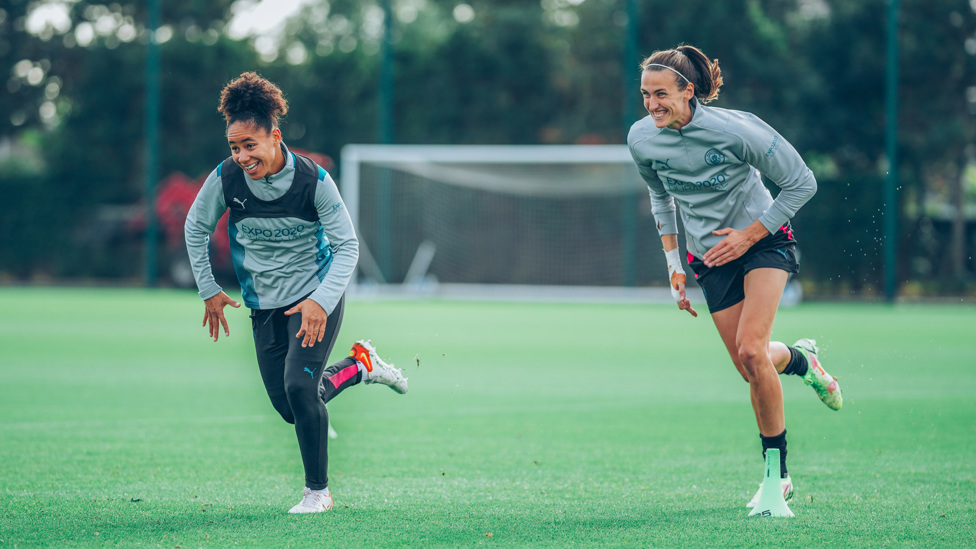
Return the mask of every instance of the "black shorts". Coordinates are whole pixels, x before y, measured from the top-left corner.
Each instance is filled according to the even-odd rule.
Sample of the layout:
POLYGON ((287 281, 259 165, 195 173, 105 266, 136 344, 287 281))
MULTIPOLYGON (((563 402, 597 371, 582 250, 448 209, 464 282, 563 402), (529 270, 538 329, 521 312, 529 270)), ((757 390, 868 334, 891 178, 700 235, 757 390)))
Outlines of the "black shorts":
POLYGON ((688 262, 695 275, 696 281, 703 291, 710 312, 715 313, 735 305, 744 300, 744 277, 747 272, 759 268, 775 268, 794 274, 799 273, 799 264, 796 257, 796 245, 790 225, 786 224, 775 233, 767 236, 757 242, 742 256, 724 265, 708 268, 702 260, 688 253, 688 262))

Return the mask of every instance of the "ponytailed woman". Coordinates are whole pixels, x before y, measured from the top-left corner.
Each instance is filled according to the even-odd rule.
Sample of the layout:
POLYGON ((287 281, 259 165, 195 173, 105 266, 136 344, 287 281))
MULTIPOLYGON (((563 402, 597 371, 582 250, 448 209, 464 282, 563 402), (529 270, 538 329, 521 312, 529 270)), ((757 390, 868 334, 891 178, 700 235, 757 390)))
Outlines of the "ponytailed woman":
MULTIPOLYGON (((640 89, 648 115, 631 127, 627 141, 634 160, 649 189, 652 209, 667 260, 671 290, 679 308, 697 316, 685 292, 686 280, 678 250, 676 210, 680 211, 685 233, 688 262, 702 290, 713 321, 736 369, 747 383, 764 453, 772 447, 780 450, 781 485, 787 502, 795 491, 786 464, 787 449, 784 404, 779 374, 799 375, 831 410, 840 410, 843 396, 836 380, 823 369, 815 340, 803 338, 790 345, 770 340, 774 320, 788 277, 799 270, 790 220, 817 191, 816 178, 793 147, 780 134, 752 113, 704 106, 717 97, 723 81, 719 64, 691 45, 654 53, 643 61, 640 89), (760 178, 764 175, 781 189, 774 200, 760 178)), ((755 506, 759 492, 747 506, 755 506)))
POLYGON ((185 225, 185 240, 195 280, 206 309, 202 324, 216 343, 221 331, 230 336, 224 307, 241 307, 214 281, 208 251, 209 237, 223 214, 230 209, 228 228, 233 262, 245 305, 249 308, 258 366, 272 405, 285 421, 294 425, 305 473, 305 484, 300 501, 289 513, 314 513, 333 509, 327 474, 329 420, 326 404, 342 391, 361 382, 386 384, 400 394, 407 392, 408 384, 401 371, 382 361, 369 341, 354 342, 349 356, 326 367, 342 322, 345 292, 358 259, 358 242, 348 213, 331 176, 311 159, 290 151, 283 142, 279 122, 289 108, 280 88, 251 71, 226 84, 220 95, 219 110, 226 120, 226 139, 231 154, 210 173, 189 210, 185 225))

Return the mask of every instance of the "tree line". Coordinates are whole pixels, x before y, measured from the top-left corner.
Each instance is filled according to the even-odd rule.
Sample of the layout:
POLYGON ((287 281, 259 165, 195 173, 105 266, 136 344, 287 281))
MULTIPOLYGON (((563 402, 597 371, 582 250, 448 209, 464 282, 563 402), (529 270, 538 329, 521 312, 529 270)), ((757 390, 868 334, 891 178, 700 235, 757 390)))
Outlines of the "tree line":
MULTIPOLYGON (((382 75, 383 9, 378 1, 331 0, 312 3, 288 21, 280 39, 231 36, 228 25, 236 7, 234 0, 160 0, 163 28, 156 33, 161 55, 160 177, 177 171, 197 179, 228 155, 216 99, 223 84, 242 72, 254 69, 283 87, 292 109, 282 128, 288 144, 338 159, 343 144, 379 142, 381 92, 393 97, 391 139, 400 144, 535 144, 624 143, 627 126, 641 116, 638 69, 627 49, 631 39, 640 57, 687 42, 720 60, 726 84, 714 105, 757 113, 793 143, 817 175, 820 191, 795 220, 804 254, 803 277, 809 296, 878 295, 882 285, 885 211, 898 212, 897 280, 900 295, 974 294, 976 287, 976 9, 969 0, 901 0, 898 27, 899 164, 898 201, 890 211, 882 190, 887 172, 885 92, 887 0, 739 0, 730 2, 629 0, 393 0, 392 74, 382 75)), ((6 89, 0 112, 0 226, 7 238, 0 240, 0 280, 92 278, 139 279, 139 220, 130 218, 144 195, 147 2, 123 1, 107 4, 82 0, 61 5, 42 25, 32 1, 10 0, 0 10, 0 64, 6 89)))

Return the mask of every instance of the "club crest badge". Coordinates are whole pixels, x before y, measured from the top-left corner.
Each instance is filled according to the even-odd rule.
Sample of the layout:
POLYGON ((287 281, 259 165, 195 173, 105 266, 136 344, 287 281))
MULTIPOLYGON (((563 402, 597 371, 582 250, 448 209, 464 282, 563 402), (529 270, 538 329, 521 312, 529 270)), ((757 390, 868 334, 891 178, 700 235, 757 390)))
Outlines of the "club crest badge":
POLYGON ((707 165, 717 165, 725 163, 726 157, 723 153, 716 149, 709 149, 705 154, 704 159, 707 165))

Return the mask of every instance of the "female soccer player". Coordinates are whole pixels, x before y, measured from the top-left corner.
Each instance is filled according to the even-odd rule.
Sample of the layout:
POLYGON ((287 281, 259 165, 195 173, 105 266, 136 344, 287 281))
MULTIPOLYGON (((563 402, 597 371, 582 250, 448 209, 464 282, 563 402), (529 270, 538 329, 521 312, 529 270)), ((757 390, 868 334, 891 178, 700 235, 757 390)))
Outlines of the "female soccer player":
MULTIPOLYGON (((760 433, 764 457, 768 447, 780 449, 782 488, 788 502, 794 489, 786 465, 786 434, 782 388, 777 374, 796 374, 813 387, 826 406, 839 411, 843 399, 837 381, 823 370, 814 339, 801 339, 792 346, 770 340, 775 315, 790 273, 798 272, 794 238, 789 221, 816 192, 816 179, 792 146, 767 124, 751 113, 704 106, 717 97, 723 81, 717 59, 710 61, 699 49, 687 45, 655 53, 642 62, 641 91, 648 116, 632 125, 627 143, 639 170, 649 188, 651 204, 667 260, 672 294, 680 309, 698 317, 685 292, 686 278, 679 259, 675 207, 677 203, 685 230, 689 263, 704 294, 709 312, 739 374, 749 383, 751 400, 760 433), (775 201, 760 179, 763 174, 781 188, 775 201)), ((759 492, 748 505, 755 506, 759 492)))
POLYGON ((290 152, 282 141, 279 118, 287 113, 287 104, 279 87, 250 71, 227 84, 220 96, 219 110, 226 120, 226 137, 231 153, 207 178, 190 209, 185 224, 185 239, 194 275, 205 309, 203 324, 216 342, 222 329, 229 336, 224 306, 240 307, 216 284, 209 261, 208 240, 220 217, 229 209, 231 254, 245 305, 249 306, 259 370, 273 406, 286 422, 294 424, 305 473, 304 497, 289 513, 310 513, 330 510, 333 505, 327 478, 328 413, 325 404, 345 389, 360 382, 386 384, 402 395, 409 387, 401 372, 382 361, 369 341, 356 341, 349 356, 325 368, 339 331, 344 310, 344 294, 358 258, 358 242, 349 216, 333 180, 325 170, 306 157, 290 152))

